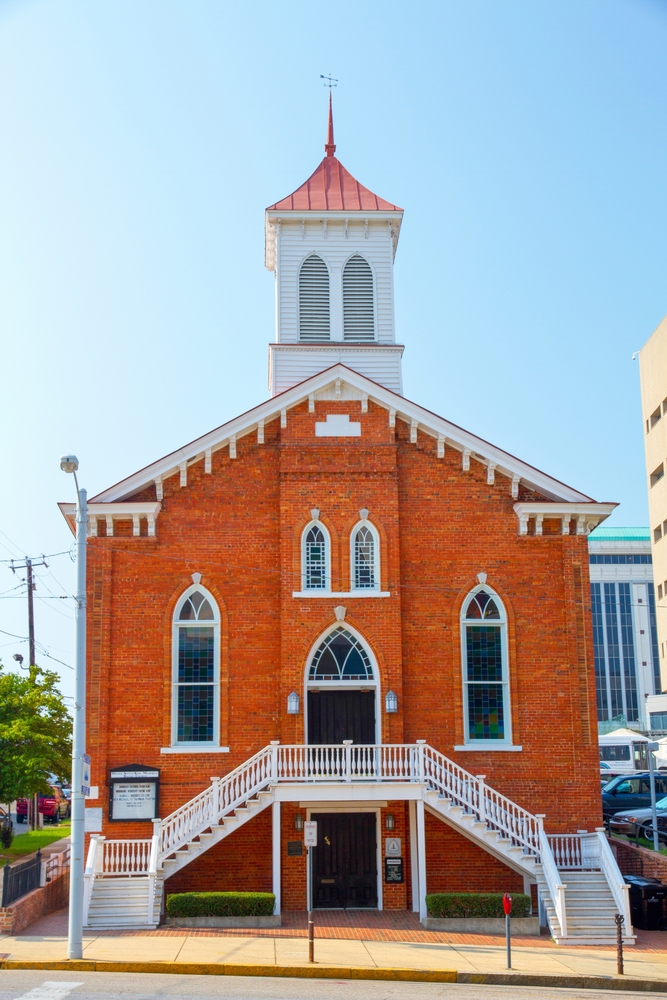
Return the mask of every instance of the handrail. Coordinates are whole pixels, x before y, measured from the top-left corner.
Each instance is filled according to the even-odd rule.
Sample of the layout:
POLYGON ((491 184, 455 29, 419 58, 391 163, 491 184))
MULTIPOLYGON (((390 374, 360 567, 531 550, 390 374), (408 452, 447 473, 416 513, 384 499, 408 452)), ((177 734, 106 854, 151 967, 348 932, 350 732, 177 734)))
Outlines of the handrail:
POLYGON ((484 780, 471 774, 428 745, 419 745, 423 762, 423 779, 442 795, 448 798, 511 841, 512 845, 522 847, 524 852, 538 859, 540 855, 539 820, 525 809, 487 785, 484 780))
POLYGON ((540 830, 541 863, 543 872, 560 927, 560 937, 567 938, 567 921, 565 899, 565 892, 566 886, 561 882, 559 873, 550 847, 549 840, 544 831, 540 830))
POLYGON ((619 913, 624 917, 625 934, 632 935, 632 924, 629 895, 629 887, 625 882, 609 845, 604 828, 598 828, 596 832, 598 836, 600 865, 611 891, 619 913))
POLYGON ((216 778, 209 787, 169 815, 155 828, 158 839, 158 866, 168 856, 210 827, 217 824, 222 817, 240 806, 276 779, 274 746, 268 746, 222 778, 216 778))

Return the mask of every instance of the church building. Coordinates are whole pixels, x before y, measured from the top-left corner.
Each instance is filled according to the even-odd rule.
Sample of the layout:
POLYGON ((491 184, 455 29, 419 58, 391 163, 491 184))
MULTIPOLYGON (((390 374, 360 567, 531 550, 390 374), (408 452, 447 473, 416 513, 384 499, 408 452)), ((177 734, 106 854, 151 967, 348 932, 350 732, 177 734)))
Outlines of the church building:
MULTIPOLYGON (((393 273, 404 210, 361 185, 337 159, 330 108, 325 157, 305 183, 266 210, 266 265, 276 279, 276 337, 269 347, 269 399, 98 494, 89 504, 87 745, 97 797, 87 801, 86 923, 98 927, 156 927, 169 893, 197 890, 274 891, 277 915, 286 909, 351 908, 414 910, 424 919, 428 892, 528 892, 557 941, 572 943, 614 942, 616 912, 624 913, 632 942, 627 892, 601 826, 593 636, 590 618, 588 535, 616 506, 596 501, 405 397, 394 317, 393 273), (317 822, 317 845, 306 850, 303 826, 317 822)), ((60 505, 72 528, 74 505, 60 505)))

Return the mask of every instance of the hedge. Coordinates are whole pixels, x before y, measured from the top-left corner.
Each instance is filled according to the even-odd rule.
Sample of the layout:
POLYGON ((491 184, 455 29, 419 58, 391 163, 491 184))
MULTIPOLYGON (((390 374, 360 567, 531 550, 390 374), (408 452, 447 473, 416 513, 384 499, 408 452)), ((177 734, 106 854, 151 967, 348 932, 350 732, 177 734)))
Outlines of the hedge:
MULTIPOLYGON (((504 917, 503 898, 503 893, 436 893, 425 896, 429 916, 441 918, 494 917, 504 917)), ((523 917, 529 915, 531 907, 531 900, 528 895, 516 894, 512 896, 512 917, 523 917)))
POLYGON ((270 916, 274 913, 275 894, 263 892, 187 892, 167 896, 166 909, 168 917, 229 916, 270 916))

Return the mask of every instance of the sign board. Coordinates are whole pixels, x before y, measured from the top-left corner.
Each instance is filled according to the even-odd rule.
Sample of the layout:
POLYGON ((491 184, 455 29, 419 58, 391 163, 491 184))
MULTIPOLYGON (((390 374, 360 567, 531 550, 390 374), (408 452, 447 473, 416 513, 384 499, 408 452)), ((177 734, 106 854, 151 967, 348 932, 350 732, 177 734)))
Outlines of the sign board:
POLYGON ((304 824, 304 843, 306 847, 317 847, 317 821, 306 821, 304 824))
POLYGON ((159 769, 137 764, 111 769, 109 778, 110 797, 109 818, 113 821, 149 821, 158 817, 159 769))
POLYGON ((102 808, 86 808, 84 814, 84 831, 90 833, 100 833, 102 830, 102 826, 103 812, 102 808))
POLYGON ((301 840, 297 841, 287 841, 287 857, 299 857, 303 856, 303 844, 301 840))
POLYGON ((84 796, 88 796, 90 794, 91 774, 91 760, 89 755, 83 753, 82 758, 82 782, 81 791, 84 796))
POLYGON ((385 857, 401 857, 402 853, 402 839, 395 837, 385 838, 385 857))
POLYGON ((385 866, 384 879, 385 883, 403 883, 404 879, 403 866, 403 858, 385 858, 385 866))

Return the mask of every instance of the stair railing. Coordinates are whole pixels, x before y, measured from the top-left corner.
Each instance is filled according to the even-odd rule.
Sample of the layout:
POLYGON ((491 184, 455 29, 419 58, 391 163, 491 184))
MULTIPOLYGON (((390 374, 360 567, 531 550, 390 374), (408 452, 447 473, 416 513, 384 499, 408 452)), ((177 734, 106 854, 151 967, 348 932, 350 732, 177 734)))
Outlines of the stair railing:
POLYGON ((103 858, 103 843, 105 838, 98 835, 93 834, 90 839, 84 874, 83 907, 83 913, 82 920, 83 926, 87 926, 90 903, 92 895, 93 885, 96 875, 101 873, 103 858))
POLYGON ((625 882, 608 842, 604 827, 596 829, 599 845, 600 868, 604 874, 613 896, 618 912, 624 917, 624 934, 632 935, 632 923, 630 907, 629 887, 625 882))
POLYGON ((562 883, 551 849, 549 840, 544 831, 540 830, 541 863, 542 869, 556 914, 560 929, 560 937, 567 938, 567 919, 565 897, 566 886, 562 883))
POLYGON ((510 840, 513 845, 522 847, 524 852, 539 859, 540 855, 540 827, 538 818, 486 784, 484 778, 474 776, 426 744, 419 744, 417 748, 420 758, 420 770, 424 781, 442 796, 448 798, 504 837, 510 840))
POLYGON ((220 818, 238 808, 272 782, 275 760, 274 747, 269 745, 222 778, 215 778, 209 787, 169 815, 156 828, 158 839, 158 866, 169 855, 185 845, 208 828, 218 823, 220 818))

